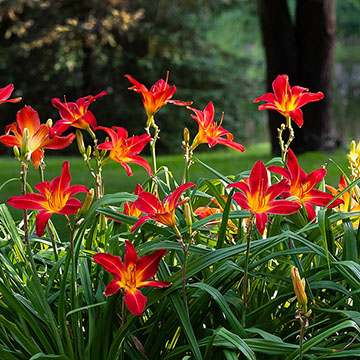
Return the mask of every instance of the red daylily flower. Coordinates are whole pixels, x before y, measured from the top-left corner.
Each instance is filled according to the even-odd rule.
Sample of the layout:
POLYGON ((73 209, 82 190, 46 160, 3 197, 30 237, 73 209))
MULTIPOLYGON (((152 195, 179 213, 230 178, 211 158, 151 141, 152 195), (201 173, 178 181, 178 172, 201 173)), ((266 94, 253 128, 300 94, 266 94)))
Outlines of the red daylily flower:
POLYGON ((19 209, 23 209, 40 210, 36 217, 36 233, 39 237, 43 235, 46 224, 51 216, 56 213, 63 215, 74 215, 83 204, 77 199, 71 197, 80 192, 84 192, 89 193, 88 189, 84 186, 80 185, 76 185, 70 186, 71 178, 69 167, 69 162, 65 161, 63 164, 63 169, 60 177, 57 177, 50 182, 46 181, 39 183, 34 187, 40 192, 38 193, 28 193, 22 196, 11 197, 8 200, 9 205, 19 209))
POLYGON ((127 163, 135 163, 145 168, 150 176, 152 176, 152 171, 150 166, 148 162, 144 159, 137 155, 142 151, 144 147, 151 139, 150 135, 146 134, 139 136, 133 136, 130 138, 128 138, 128 133, 124 128, 120 127, 116 127, 108 128, 99 126, 95 130, 101 129, 105 131, 109 134, 111 141, 107 141, 101 144, 99 144, 98 149, 102 150, 106 150, 110 151, 109 158, 120 163, 124 168, 129 176, 133 175, 131 169, 127 163))
POLYGON ((272 86, 274 93, 267 93, 255 99, 254 102, 265 101, 266 103, 259 106, 257 110, 271 109, 277 111, 285 117, 289 117, 296 122, 299 127, 302 127, 303 123, 303 114, 300 108, 307 103, 321 100, 324 96, 323 92, 312 93, 306 88, 298 86, 290 87, 288 75, 278 75, 272 84, 272 86))
POLYGON ((232 198, 237 202, 242 209, 249 211, 256 216, 256 225, 259 233, 263 234, 268 219, 267 214, 272 214, 287 215, 295 213, 300 210, 301 206, 294 201, 282 200, 275 200, 277 197, 289 188, 288 182, 284 179, 277 183, 269 186, 268 174, 265 166, 263 162, 257 160, 251 171, 249 178, 239 182, 228 185, 228 188, 233 187, 237 188, 242 192, 235 193, 232 198))
POLYGON ((153 287, 162 288, 170 286, 170 282, 151 280, 147 280, 155 275, 158 269, 161 258, 166 254, 167 250, 158 250, 151 254, 143 257, 139 259, 135 249, 132 243, 126 240, 125 243, 126 250, 123 263, 120 257, 105 253, 98 253, 93 256, 94 260, 104 268, 108 272, 115 277, 106 287, 104 293, 105 296, 113 295, 121 289, 124 289, 125 293, 124 300, 127 307, 132 314, 139 316, 143 313, 146 303, 147 298, 140 292, 139 288, 146 287, 153 287))
POLYGON ((22 146, 24 129, 27 128, 29 133, 28 148, 28 156, 31 157, 36 169, 37 169, 44 154, 43 149, 62 149, 71 144, 75 137, 75 134, 70 134, 64 137, 54 136, 53 133, 53 128, 45 124, 40 124, 40 120, 37 112, 31 106, 26 106, 18 112, 16 116, 16 121, 6 127, 6 135, 0 136, 0 142, 9 147, 17 146, 18 147, 22 146), (10 132, 14 134, 10 136, 10 132))
POLYGON ((160 110, 160 108, 169 103, 176 105, 183 106, 187 106, 192 104, 192 102, 187 102, 176 100, 171 100, 171 99, 176 91, 176 85, 170 86, 167 84, 168 77, 165 82, 162 78, 158 81, 148 90, 145 85, 141 84, 130 75, 124 75, 134 86, 130 87, 129 90, 133 90, 137 92, 141 95, 142 99, 148 119, 146 127, 150 127, 153 120, 153 116, 160 110))
POLYGON ((89 131, 90 128, 95 128, 97 125, 96 119, 93 113, 87 109, 90 105, 90 104, 100 97, 107 95, 107 91, 101 91, 100 93, 94 96, 90 95, 79 99, 75 102, 66 102, 66 99, 63 104, 59 98, 52 98, 52 105, 59 110, 61 120, 57 121, 54 126, 55 133, 61 134, 71 126, 76 128, 83 129, 89 131))
POLYGON ((178 206, 183 204, 189 200, 187 199, 179 202, 179 199, 183 192, 189 188, 197 185, 193 183, 188 182, 178 187, 174 192, 170 194, 161 202, 156 196, 151 193, 144 191, 140 193, 138 198, 135 202, 135 206, 146 216, 141 217, 133 226, 130 231, 133 232, 140 226, 148 220, 152 219, 165 225, 174 228, 176 228, 175 210, 178 206))
POLYGON ((195 138, 191 147, 191 150, 194 150, 199 144, 204 143, 208 143, 209 147, 212 147, 218 144, 224 145, 239 151, 242 152, 246 149, 242 145, 233 141, 233 135, 228 131, 221 127, 222 118, 219 125, 214 121, 214 107, 212 102, 209 102, 203 111, 198 110, 194 108, 188 108, 193 111, 194 111, 196 115, 191 115, 191 117, 197 121, 199 125, 198 133, 195 138))
MULTIPOLYGON (((326 169, 319 169, 307 174, 299 165, 295 155, 290 148, 287 155, 287 168, 288 169, 276 166, 269 166, 269 171, 282 175, 289 181, 290 187, 288 191, 284 191, 284 197, 295 196, 298 198, 294 201, 304 205, 308 215, 309 220, 312 220, 316 215, 313 206, 325 206, 335 197, 329 193, 327 193, 313 188, 326 176, 326 169)), ((336 199, 328 208, 332 208, 337 206, 342 203, 342 199, 336 199)))
POLYGON ((20 97, 9 99, 14 89, 14 85, 12 84, 10 84, 2 88, 0 88, 0 104, 7 102, 16 103, 21 101, 23 99, 20 97))
MULTIPOLYGON (((352 189, 347 191, 341 195, 338 199, 340 199, 344 202, 338 205, 338 207, 334 208, 335 211, 344 211, 348 212, 360 211, 360 205, 355 195, 357 193, 351 193, 354 188, 352 189)), ((347 183, 345 179, 345 177, 342 173, 338 187, 338 190, 334 188, 335 187, 329 185, 325 185, 327 189, 331 192, 334 197, 336 196, 346 188, 348 184, 347 183)), ((359 220, 357 220, 352 224, 356 227, 360 226, 359 225, 359 220)), ((350 218, 353 219, 355 218, 350 218)))

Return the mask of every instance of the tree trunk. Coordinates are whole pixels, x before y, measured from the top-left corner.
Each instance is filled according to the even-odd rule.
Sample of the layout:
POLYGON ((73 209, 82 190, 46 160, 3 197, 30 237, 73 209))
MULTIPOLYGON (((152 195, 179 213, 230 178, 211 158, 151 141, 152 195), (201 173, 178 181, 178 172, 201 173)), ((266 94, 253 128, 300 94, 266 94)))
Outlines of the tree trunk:
MULTIPOLYGON (((309 88, 311 92, 323 91, 326 99, 302 107, 304 114, 304 125, 300 130, 294 123, 295 139, 291 147, 297 153, 313 150, 333 150, 339 143, 332 114, 331 87, 331 78, 335 37, 335 6, 333 0, 297 0, 296 17, 296 25, 292 22, 286 0, 257 0, 257 8, 261 26, 266 57, 267 69, 267 91, 273 92, 272 83, 279 74, 288 74, 291 86, 297 85, 309 88)), ((277 129, 285 118, 275 111, 268 110, 269 126, 272 149, 272 153, 279 154, 279 149, 277 134, 277 129)))

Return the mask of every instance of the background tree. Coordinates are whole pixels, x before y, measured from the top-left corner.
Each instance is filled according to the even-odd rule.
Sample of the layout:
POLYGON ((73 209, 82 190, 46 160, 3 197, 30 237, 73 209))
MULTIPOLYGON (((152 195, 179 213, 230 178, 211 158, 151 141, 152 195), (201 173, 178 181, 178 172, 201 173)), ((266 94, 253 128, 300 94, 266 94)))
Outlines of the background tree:
MULTIPOLYGON (((292 144, 292 148, 297 152, 316 150, 334 150, 339 144, 339 137, 336 131, 332 110, 332 75, 336 27, 336 15, 335 4, 333 0, 305 0, 295 1, 293 15, 288 0, 257 0, 257 7, 261 25, 267 65, 267 89, 272 92, 271 84, 278 74, 289 74, 290 84, 308 87, 312 92, 322 91, 326 97, 321 101, 304 108, 304 125, 300 131, 295 125, 295 140, 292 144)), ((276 136, 276 130, 280 123, 282 117, 276 112, 269 112, 269 125, 273 152, 278 151, 278 140, 276 136)))

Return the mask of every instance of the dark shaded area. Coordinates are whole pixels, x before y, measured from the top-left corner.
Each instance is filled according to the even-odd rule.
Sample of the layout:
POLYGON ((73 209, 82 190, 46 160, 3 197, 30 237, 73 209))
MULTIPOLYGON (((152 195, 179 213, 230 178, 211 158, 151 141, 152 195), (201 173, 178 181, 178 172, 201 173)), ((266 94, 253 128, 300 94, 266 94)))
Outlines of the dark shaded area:
MULTIPOLYGON (((240 126, 239 115, 243 111, 238 98, 245 99, 251 83, 239 70, 247 65, 243 60, 209 42, 206 36, 210 17, 221 13, 241 2, 234 1, 226 2, 219 1, 200 2, 193 0, 180 1, 112 0, 73 1, 63 0, 26 1, 8 1, 2 7, 0 22, 0 66, 3 70, 1 84, 14 83, 17 95, 23 96, 23 101, 15 108, 19 109, 25 104, 31 105, 38 111, 43 122, 50 118, 55 121, 59 119, 59 114, 51 105, 51 98, 65 96, 68 102, 90 94, 94 95, 105 89, 110 94, 97 100, 90 108, 102 126, 125 126, 130 134, 143 134, 146 119, 140 96, 126 89, 130 84, 124 75, 130 74, 149 88, 161 77, 165 79, 166 72, 170 71, 169 83, 178 86, 174 99, 194 101, 194 106, 202 110, 210 100, 214 101, 216 110, 216 120, 220 120, 222 111, 226 112, 225 121, 229 130, 238 133, 237 140, 244 141, 247 136, 240 126)), ((158 151, 163 153, 179 151, 184 126, 188 126, 193 134, 197 131, 197 125, 186 109, 168 105, 158 113, 156 121, 160 126, 161 132, 158 151)), ((1 133, 5 125, 14 121, 14 107, 8 105, 2 116, 1 133)), ((244 4, 245 10, 256 16, 254 7, 250 10, 249 4, 244 4)))
MULTIPOLYGON (((316 150, 331 151, 340 145, 340 140, 336 130, 332 109, 332 75, 336 27, 336 15, 335 4, 333 0, 302 0, 296 2, 295 19, 291 18, 289 6, 287 0, 274 0, 270 2, 265 0, 258 0, 257 5, 262 31, 267 64, 267 89, 272 92, 271 84, 278 74, 285 74, 289 75, 291 86, 300 85, 308 88, 313 92, 321 91, 326 95, 323 100, 302 108, 306 120, 302 128, 298 129, 295 124, 295 140, 292 144, 292 149, 298 153, 316 150)), ((282 116, 273 111, 269 111, 269 127, 273 153, 279 151, 277 132, 282 116)))

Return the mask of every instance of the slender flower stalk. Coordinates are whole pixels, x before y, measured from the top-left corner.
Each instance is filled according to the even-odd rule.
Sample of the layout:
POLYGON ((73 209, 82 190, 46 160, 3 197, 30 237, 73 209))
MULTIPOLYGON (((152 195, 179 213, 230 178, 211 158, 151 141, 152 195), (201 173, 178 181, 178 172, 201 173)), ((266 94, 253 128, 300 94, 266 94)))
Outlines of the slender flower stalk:
POLYGON ((243 308, 242 321, 244 328, 246 324, 246 317, 248 302, 248 272, 250 253, 251 234, 253 226, 254 220, 254 215, 255 214, 251 213, 247 223, 246 240, 246 249, 244 270, 243 287, 243 308))

